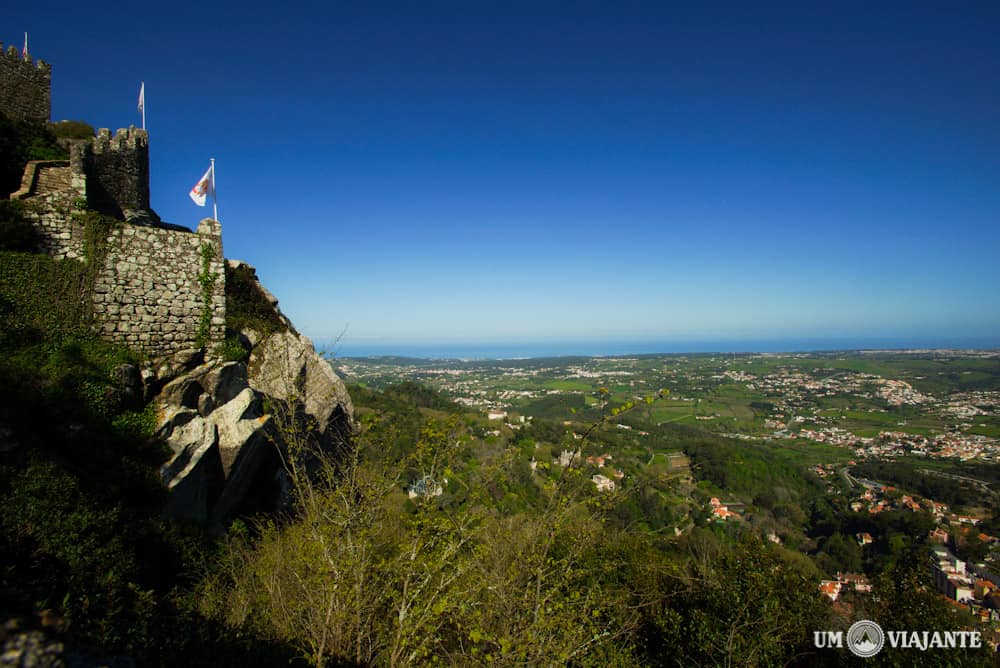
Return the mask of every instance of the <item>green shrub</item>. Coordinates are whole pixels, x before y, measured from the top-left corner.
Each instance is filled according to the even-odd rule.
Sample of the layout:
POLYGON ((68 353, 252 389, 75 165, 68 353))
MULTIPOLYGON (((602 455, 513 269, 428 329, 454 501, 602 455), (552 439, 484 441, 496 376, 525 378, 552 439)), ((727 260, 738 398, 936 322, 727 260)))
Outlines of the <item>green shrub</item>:
POLYGON ((85 330, 90 310, 83 298, 86 267, 83 263, 69 260, 57 261, 45 255, 0 251, 0 298, 6 306, 0 310, 0 346, 7 339, 27 344, 39 341, 44 337, 60 337, 85 330))
POLYGON ((251 328, 262 334, 266 334, 289 329, 279 317, 277 312, 258 287, 257 279, 253 270, 246 266, 233 268, 226 264, 226 328, 235 332, 251 328))
POLYGON ((112 427, 116 436, 124 441, 141 442, 152 438, 156 424, 156 418, 155 411, 152 405, 148 405, 143 411, 126 411, 115 416, 112 421, 112 427))
POLYGON ((5 197, 19 189, 25 166, 29 160, 47 160, 68 159, 68 154, 58 143, 57 139, 46 124, 28 121, 11 120, 0 112, 0 197, 5 197))
POLYGON ((249 358, 249 352, 240 341, 238 334, 228 330, 225 339, 221 345, 218 354, 226 361, 238 361, 247 362, 249 358))
POLYGON ((0 200, 0 250, 21 251, 31 252, 37 249, 40 239, 38 232, 32 223, 24 217, 23 202, 16 200, 0 200))
POLYGON ((95 131, 93 127, 86 122, 75 120, 65 120, 50 124, 50 129, 53 135, 59 139, 88 139, 95 137, 95 131))

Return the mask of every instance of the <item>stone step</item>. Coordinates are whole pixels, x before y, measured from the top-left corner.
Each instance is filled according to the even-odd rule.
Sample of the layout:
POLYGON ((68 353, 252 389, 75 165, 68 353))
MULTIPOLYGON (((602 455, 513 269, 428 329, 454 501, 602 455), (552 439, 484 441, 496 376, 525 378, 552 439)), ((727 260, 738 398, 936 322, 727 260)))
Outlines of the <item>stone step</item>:
POLYGON ((72 184, 72 171, 70 166, 54 166, 44 165, 39 168, 33 194, 37 195, 62 191, 71 188, 72 184))

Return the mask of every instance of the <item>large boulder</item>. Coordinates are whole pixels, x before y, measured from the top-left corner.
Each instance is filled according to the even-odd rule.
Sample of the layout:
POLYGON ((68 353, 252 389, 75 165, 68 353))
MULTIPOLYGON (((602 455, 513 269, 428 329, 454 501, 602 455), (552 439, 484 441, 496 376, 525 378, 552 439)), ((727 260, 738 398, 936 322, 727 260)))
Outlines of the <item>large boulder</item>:
POLYGON ((268 328, 257 331, 247 328, 238 334, 249 350, 249 363, 220 361, 193 354, 178 355, 146 381, 146 387, 158 390, 158 434, 175 453, 161 471, 170 492, 168 515, 219 524, 241 512, 279 509, 290 497, 291 484, 286 465, 308 475, 322 460, 320 452, 331 452, 349 442, 353 427, 353 406, 345 385, 318 353, 309 339, 299 334, 277 307, 277 300, 259 284, 251 267, 247 267, 246 291, 259 291, 254 312, 268 328))
MULTIPOLYGON (((261 396, 249 387, 246 380, 246 367, 241 363, 228 363, 217 366, 204 365, 172 381, 163 389, 158 417, 158 434, 173 452, 173 456, 161 469, 161 475, 170 492, 167 510, 168 516, 203 521, 222 522, 238 510, 258 477, 262 465, 280 468, 269 417, 261 412, 261 396)), ((257 499, 253 505, 265 507, 270 504, 257 499)), ((266 476, 275 477, 272 470, 266 476)))
POLYGON ((212 521, 221 522, 235 514, 249 499, 250 505, 266 507, 278 505, 278 499, 265 497, 275 497, 269 485, 264 489, 255 489, 255 483, 260 477, 269 478, 281 477, 281 462, 278 452, 279 443, 272 428, 271 416, 262 414, 260 407, 260 397, 248 386, 230 401, 213 411, 209 418, 217 427, 219 432, 219 448, 226 484, 212 511, 212 521))
POLYGON ((204 522, 208 520, 215 504, 215 500, 225 481, 219 450, 219 435, 217 425, 196 414, 190 415, 193 411, 186 411, 173 414, 174 419, 180 416, 188 419, 179 426, 172 428, 166 442, 175 455, 161 468, 161 475, 170 492, 166 511, 169 516, 204 522))
POLYGON ((279 331, 268 335, 251 352, 248 374, 248 380, 251 387, 265 395, 281 401, 291 406, 300 406, 307 416, 315 421, 319 433, 329 437, 340 438, 349 433, 353 426, 353 405, 344 383, 334 372, 329 363, 320 356, 308 338, 290 331, 279 331))

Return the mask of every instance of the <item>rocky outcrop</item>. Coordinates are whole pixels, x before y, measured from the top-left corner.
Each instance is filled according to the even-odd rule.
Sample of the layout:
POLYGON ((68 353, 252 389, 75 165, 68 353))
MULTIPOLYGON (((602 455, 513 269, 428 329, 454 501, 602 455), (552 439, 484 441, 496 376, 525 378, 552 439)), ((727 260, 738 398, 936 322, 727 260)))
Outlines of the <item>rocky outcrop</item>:
POLYGON ((262 340, 251 352, 248 379, 251 387, 264 394, 289 403, 301 402, 306 415, 314 420, 321 434, 344 427, 343 416, 353 414, 351 400, 342 381, 333 371, 328 362, 318 355, 312 343, 307 337, 287 331, 273 333, 262 340))
POLYGON ((23 619, 11 618, 0 625, 0 668, 91 668, 100 666, 106 668, 134 668, 136 664, 130 657, 112 656, 93 647, 84 646, 68 640, 64 637, 66 622, 49 610, 43 610, 39 615, 40 621, 32 627, 23 625, 23 619))
POLYGON ((290 462, 315 461, 317 452, 332 452, 349 441, 353 428, 353 407, 345 386, 307 338, 295 332, 277 308, 277 300, 260 287, 277 316, 273 321, 288 324, 267 333, 249 330, 238 333, 248 350, 249 364, 206 359, 194 354, 176 356, 153 372, 147 371, 147 387, 154 387, 159 437, 170 447, 173 456, 161 469, 162 478, 170 491, 167 512, 169 516, 220 525, 240 512, 281 508, 289 499, 292 480, 285 466, 290 462))

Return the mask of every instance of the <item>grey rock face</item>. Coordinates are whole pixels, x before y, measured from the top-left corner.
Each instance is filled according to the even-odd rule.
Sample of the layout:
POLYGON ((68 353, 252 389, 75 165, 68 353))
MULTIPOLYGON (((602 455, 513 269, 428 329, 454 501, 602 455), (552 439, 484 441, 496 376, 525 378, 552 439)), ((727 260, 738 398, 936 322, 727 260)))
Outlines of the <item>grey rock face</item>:
POLYGON ((161 468, 161 475, 170 492, 167 509, 167 515, 205 522, 209 518, 215 496, 224 484, 224 476, 219 451, 218 426, 195 414, 189 421, 172 431, 166 442, 176 455, 161 468))
POLYGON ((248 387, 246 364, 239 362, 228 362, 211 369, 204 377, 202 384, 205 390, 212 398, 216 406, 228 403, 248 387))
MULTIPOLYGON (((316 421, 320 433, 326 434, 333 424, 352 419, 353 407, 350 397, 341 379, 335 374, 330 366, 315 350, 308 337, 286 331, 270 334, 251 353, 248 379, 251 387, 262 393, 290 404, 301 403, 306 414, 316 421)), ((338 423, 337 428, 345 426, 338 423)))
MULTIPOLYGON (((290 460, 289 429, 309 429, 308 445, 303 452, 301 442, 291 456, 304 463, 306 472, 315 459, 312 447, 320 450, 345 443, 353 429, 353 406, 344 384, 307 338, 290 330, 265 334, 249 331, 239 333, 251 346, 250 365, 239 362, 202 361, 199 357, 173 359, 168 371, 173 375, 158 394, 158 435, 165 439, 175 456, 162 469, 163 478, 171 492, 167 514, 217 524, 248 508, 259 509, 277 508, 288 495, 290 483, 284 464, 290 460), (275 414, 264 413, 266 404, 275 414)), ((272 305, 280 319, 284 320, 273 299, 272 305)))
POLYGON ((5 640, 0 658, 0 666, 50 668, 62 668, 67 665, 63 658, 64 652, 64 646, 62 642, 48 637, 40 631, 25 631, 13 635, 5 640))
POLYGON ((131 364, 122 364, 112 369, 112 376, 114 381, 121 391, 126 404, 134 408, 138 407, 142 404, 144 393, 144 389, 143 380, 138 367, 131 364))

